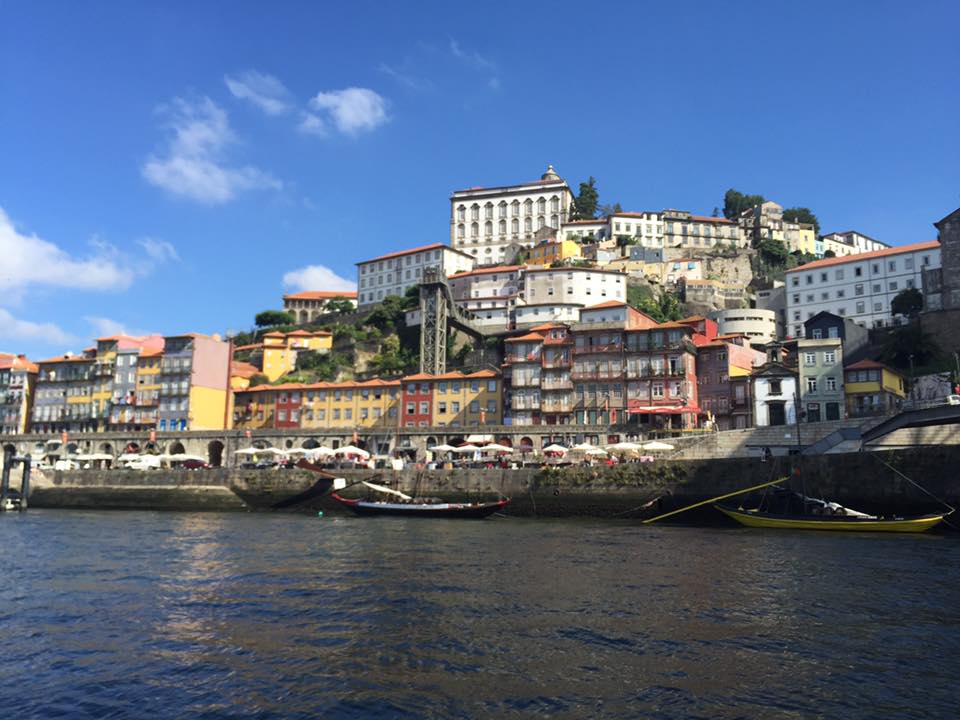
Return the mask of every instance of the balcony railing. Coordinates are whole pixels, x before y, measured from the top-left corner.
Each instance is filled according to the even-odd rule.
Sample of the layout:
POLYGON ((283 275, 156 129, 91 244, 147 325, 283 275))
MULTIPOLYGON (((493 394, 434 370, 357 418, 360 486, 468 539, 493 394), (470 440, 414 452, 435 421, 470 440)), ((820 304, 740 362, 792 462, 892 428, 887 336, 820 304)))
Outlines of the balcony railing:
POLYGON ((686 374, 685 370, 680 369, 676 370, 672 370, 668 368, 637 367, 628 365, 626 369, 626 377, 630 379, 655 378, 667 377, 678 378, 683 378, 686 374))
POLYGON ((571 373, 572 380, 584 380, 621 379, 625 376, 623 369, 593 370, 580 370, 574 369, 571 373))
POLYGON ((556 403, 543 403, 541 407, 542 411, 546 413, 565 412, 572 412, 574 408, 574 403, 571 401, 568 402, 556 403))
POLYGON ((599 345, 574 346, 573 351, 574 355, 605 353, 621 353, 623 349, 622 344, 616 343, 611 344, 599 345))
POLYGON ((570 357, 552 358, 548 358, 544 355, 542 364, 544 368, 565 368, 570 366, 572 361, 570 357))
POLYGON ((505 362, 516 363, 530 362, 539 363, 541 359, 541 354, 532 352, 530 353, 510 353, 506 355, 505 362))
POLYGON ((513 387, 539 387, 541 384, 540 376, 512 376, 511 383, 513 387))
POLYGON ((539 409, 541 406, 541 401, 538 399, 514 396, 511 400, 511 407, 515 410, 530 410, 539 409))
POLYGON ((571 390, 573 387, 573 382, 570 380, 564 380, 560 381, 543 381, 540 386, 542 391, 554 391, 571 390))

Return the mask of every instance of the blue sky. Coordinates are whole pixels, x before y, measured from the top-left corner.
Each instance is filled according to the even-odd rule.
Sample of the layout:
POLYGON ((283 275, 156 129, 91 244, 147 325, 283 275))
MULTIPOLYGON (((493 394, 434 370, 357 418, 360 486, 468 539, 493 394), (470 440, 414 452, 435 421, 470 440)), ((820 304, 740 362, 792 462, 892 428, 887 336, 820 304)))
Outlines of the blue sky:
POLYGON ((282 292, 320 281, 329 289, 354 281, 354 262, 385 252, 447 239, 451 190, 535 179, 550 162, 573 187, 590 175, 597 177, 602 200, 636 210, 676 207, 709 214, 729 187, 815 210, 824 231, 856 229, 895 245, 933 238, 932 223, 960 205, 960 43, 955 42, 960 8, 956 2, 884 3, 697 2, 693 3, 372 3, 0 2, 0 350, 42 357, 85 346, 92 337, 113 331, 218 332, 248 328, 258 310, 279 306, 282 292))

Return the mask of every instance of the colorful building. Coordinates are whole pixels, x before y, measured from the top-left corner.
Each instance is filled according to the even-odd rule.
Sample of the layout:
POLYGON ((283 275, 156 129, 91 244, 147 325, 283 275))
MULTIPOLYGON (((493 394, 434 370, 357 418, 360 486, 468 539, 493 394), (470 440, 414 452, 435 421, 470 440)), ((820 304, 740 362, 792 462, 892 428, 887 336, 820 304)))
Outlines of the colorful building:
POLYGON ((160 369, 160 390, 158 431, 220 429, 225 428, 229 420, 228 392, 231 368, 230 345, 216 336, 208 336, 193 333, 185 335, 166 337, 160 369))
POLYGON ((844 391, 847 416, 853 418, 890 414, 899 410, 906 396, 904 376, 887 366, 872 360, 863 360, 848 366, 844 369, 845 379, 844 391))
POLYGON ((27 360, 25 356, 0 353, 0 434, 8 435, 26 433, 29 426, 30 416, 39 366, 27 360))
POLYGON ((97 420, 91 404, 93 369, 96 349, 92 347, 79 356, 67 354, 38 362, 37 384, 31 418, 31 431, 41 433, 82 432, 96 432, 97 420))
POLYGON ((260 343, 234 347, 235 352, 249 352, 249 364, 254 366, 272 382, 295 370, 299 352, 312 351, 327 353, 332 349, 332 334, 327 331, 309 331, 300 329, 289 333, 274 331, 264 334, 260 343))
POLYGON ((801 406, 801 418, 806 422, 832 421, 842 419, 844 412, 844 401, 843 342, 838 338, 821 338, 796 340, 799 368, 799 386, 801 406))
POLYGON ((304 291, 283 296, 284 310, 290 313, 294 318, 294 322, 302 325, 312 322, 322 315, 329 313, 328 304, 333 300, 345 300, 355 308, 357 304, 357 291, 304 291))
POLYGON ((752 423, 752 410, 750 403, 749 383, 744 380, 738 382, 736 378, 748 378, 755 367, 762 365, 766 357, 764 353, 753 349, 745 335, 729 335, 716 338, 698 347, 696 367, 700 406, 704 413, 704 419, 714 421, 718 430, 750 427, 752 423))
POLYGON ((557 240, 547 239, 535 245, 530 249, 527 262, 532 265, 547 266, 559 262, 581 258, 581 247, 578 243, 571 240, 557 240))

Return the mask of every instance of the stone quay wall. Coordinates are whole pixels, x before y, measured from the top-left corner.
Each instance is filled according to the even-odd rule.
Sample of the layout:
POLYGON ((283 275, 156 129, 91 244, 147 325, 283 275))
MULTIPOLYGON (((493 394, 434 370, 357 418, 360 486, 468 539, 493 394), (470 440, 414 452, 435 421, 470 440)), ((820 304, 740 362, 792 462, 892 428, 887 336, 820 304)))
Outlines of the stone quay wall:
MULTIPOLYGON (((648 516, 788 475, 799 462, 803 481, 793 479, 791 487, 862 510, 877 512, 918 513, 933 511, 941 507, 884 464, 889 464, 953 506, 960 504, 960 445, 928 448, 796 457, 773 457, 767 463, 755 458, 662 461, 614 466, 530 467, 513 470, 486 469, 374 471, 347 470, 335 472, 348 480, 373 479, 412 494, 455 500, 491 499, 502 494, 513 498, 507 514, 521 516, 575 516, 635 518, 648 516)), ((32 507, 75 507, 192 510, 261 510, 315 488, 317 476, 301 470, 222 470, 149 472, 99 470, 35 473, 30 501, 32 507)), ((341 510, 330 497, 315 497, 291 509, 333 512, 341 510)), ((345 495, 356 495, 363 489, 347 488, 345 495)), ((716 515, 707 507, 699 517, 716 515)))

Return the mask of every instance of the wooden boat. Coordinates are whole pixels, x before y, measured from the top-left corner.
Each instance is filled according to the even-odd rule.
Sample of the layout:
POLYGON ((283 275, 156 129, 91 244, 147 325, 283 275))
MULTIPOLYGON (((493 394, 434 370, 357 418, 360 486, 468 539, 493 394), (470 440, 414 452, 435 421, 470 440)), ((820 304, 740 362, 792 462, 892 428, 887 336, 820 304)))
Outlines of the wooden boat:
POLYGON ((914 533, 927 531, 942 521, 947 513, 898 518, 884 518, 866 515, 859 513, 855 515, 788 515, 765 512, 755 509, 737 509, 717 504, 713 507, 746 527, 761 528, 871 532, 897 532, 914 533))
POLYGON ((510 502, 509 498, 487 503, 446 503, 441 501, 428 499, 416 499, 402 492, 366 481, 361 481, 363 485, 377 492, 397 497, 397 500, 346 499, 335 492, 329 494, 331 498, 361 516, 382 515, 433 518, 482 519, 502 509, 510 502))

